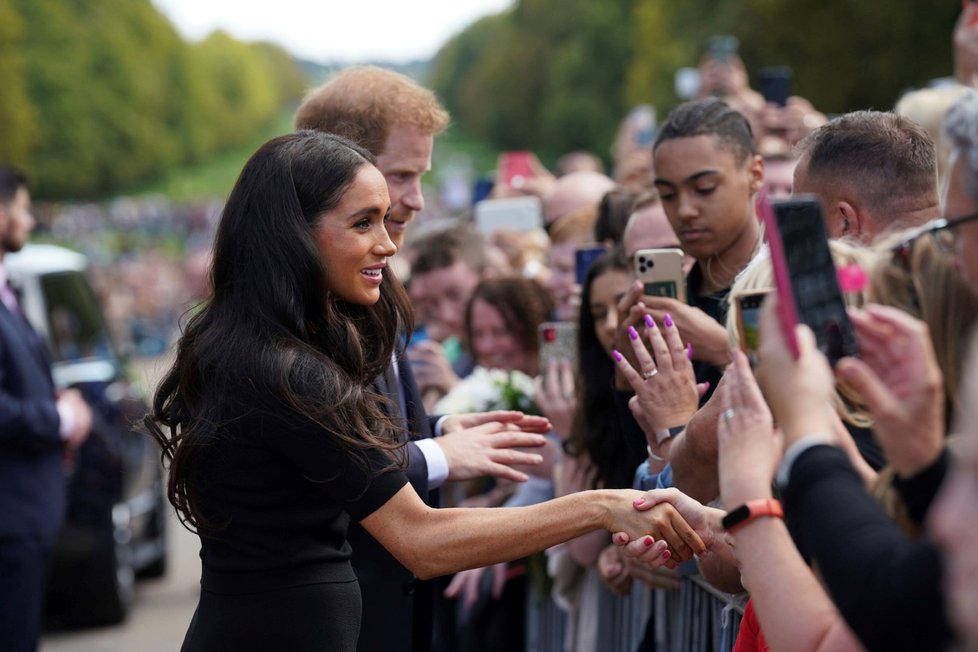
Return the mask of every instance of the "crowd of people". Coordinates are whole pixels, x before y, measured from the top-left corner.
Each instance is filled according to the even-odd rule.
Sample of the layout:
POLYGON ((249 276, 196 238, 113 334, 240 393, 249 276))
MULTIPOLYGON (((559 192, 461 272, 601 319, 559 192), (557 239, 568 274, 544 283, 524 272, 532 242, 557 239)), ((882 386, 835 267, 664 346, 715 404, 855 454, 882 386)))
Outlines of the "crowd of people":
MULTIPOLYGON (((295 115, 295 132, 268 141, 248 160, 221 213, 211 248, 197 260, 200 303, 185 319, 175 355, 143 426, 160 444, 169 469, 168 495, 182 521, 201 535, 201 595, 183 650, 660 650, 662 618, 649 594, 675 591, 692 577, 747 600, 733 650, 943 650, 978 647, 978 351, 971 340, 978 311, 978 74, 978 5, 968 2, 954 31, 956 84, 910 92, 890 111, 860 110, 829 118, 801 97, 774 104, 754 90, 736 53, 703 56, 698 97, 673 108, 659 125, 646 106, 627 115, 614 144, 611 176, 592 152, 568 152, 551 171, 529 154, 528 168, 511 177, 505 154, 486 202, 528 199, 539 212, 523 226, 479 229, 471 211, 426 220, 422 178, 429 171, 435 139, 451 120, 433 93, 404 76, 375 67, 347 68, 308 94, 295 115), (805 324, 786 332, 778 303, 796 300, 773 292, 777 267, 760 214, 769 197, 813 195, 819 206, 860 354, 830 363, 805 324), (651 249, 674 257, 682 278, 667 288, 644 283, 639 270, 651 249), (768 290, 758 315, 759 342, 747 342, 737 297, 768 290), (640 615, 635 631, 607 633, 625 627, 625 613, 640 615)), ((15 198, 0 193, 0 228, 15 198)), ((59 409, 46 398, 54 438, 59 409)))

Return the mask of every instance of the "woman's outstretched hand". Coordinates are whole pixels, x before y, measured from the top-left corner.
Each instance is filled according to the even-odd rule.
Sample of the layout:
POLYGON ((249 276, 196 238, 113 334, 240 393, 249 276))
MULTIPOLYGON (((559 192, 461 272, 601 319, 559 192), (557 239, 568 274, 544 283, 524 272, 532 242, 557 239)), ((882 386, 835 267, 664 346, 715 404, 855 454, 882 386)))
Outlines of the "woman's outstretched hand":
MULTIPOLYGON (((634 503, 636 509, 642 511, 653 511, 668 505, 676 510, 687 526, 693 529, 700 545, 691 551, 700 557, 710 551, 715 552, 729 559, 733 559, 721 522, 724 511, 705 506, 674 488, 650 490, 634 503)), ((623 547, 624 555, 633 560, 649 564, 654 567, 663 565, 656 558, 651 546, 646 546, 642 540, 631 540, 621 532, 613 536, 613 542, 623 547)))
POLYGON ((673 568, 681 562, 706 552, 707 547, 693 525, 685 519, 677 508, 668 502, 661 501, 657 504, 649 504, 646 496, 638 492, 630 491, 625 493, 633 498, 626 506, 626 512, 615 514, 616 520, 608 530, 614 532, 613 541, 620 546, 628 544, 642 553, 642 560, 656 567, 663 566, 673 568))

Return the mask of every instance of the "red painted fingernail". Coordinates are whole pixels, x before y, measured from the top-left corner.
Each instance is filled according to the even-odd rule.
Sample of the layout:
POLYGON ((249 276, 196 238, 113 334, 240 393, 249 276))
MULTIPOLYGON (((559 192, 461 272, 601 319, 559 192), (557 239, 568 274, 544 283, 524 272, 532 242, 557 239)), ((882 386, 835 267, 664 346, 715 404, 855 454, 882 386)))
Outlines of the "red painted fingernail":
POLYGON ((653 330, 656 326, 654 319, 649 315, 645 315, 644 320, 646 327, 653 330))
POLYGON ((691 342, 687 344, 687 351, 686 351, 688 359, 692 360, 693 356, 693 346, 691 342))
POLYGON ((616 361, 621 362, 623 358, 619 351, 615 350, 612 351, 613 356, 616 361))
POLYGON ((644 497, 641 497, 632 502, 635 507, 643 505, 646 502, 644 497))
POLYGON ((633 341, 637 340, 639 336, 637 332, 634 327, 630 326, 629 326, 627 330, 630 339, 633 341))
POLYGON ((666 550, 662 553, 661 558, 667 560, 671 558, 671 552, 668 550, 666 550))
POLYGON ((670 315, 671 314, 666 313, 664 316, 664 324, 668 327, 672 327, 673 325, 673 321, 670 315))
POLYGON ((627 543, 627 537, 623 534, 620 533, 615 535, 615 539, 617 544, 622 545, 626 543, 627 543))
POLYGON ((643 541, 643 542, 646 547, 650 547, 654 544, 654 540, 650 536, 646 536, 643 541))

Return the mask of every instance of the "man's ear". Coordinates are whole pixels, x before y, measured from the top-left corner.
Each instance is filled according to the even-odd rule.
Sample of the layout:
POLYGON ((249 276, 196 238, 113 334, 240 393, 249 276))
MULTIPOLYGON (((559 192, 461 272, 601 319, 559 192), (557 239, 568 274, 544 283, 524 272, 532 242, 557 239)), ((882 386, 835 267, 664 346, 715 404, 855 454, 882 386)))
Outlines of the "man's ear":
POLYGON ((830 237, 845 237, 854 238, 858 240, 863 238, 865 234, 865 219, 862 213, 856 205, 844 200, 841 200, 835 203, 836 210, 839 220, 839 229, 834 236, 830 228, 830 237))

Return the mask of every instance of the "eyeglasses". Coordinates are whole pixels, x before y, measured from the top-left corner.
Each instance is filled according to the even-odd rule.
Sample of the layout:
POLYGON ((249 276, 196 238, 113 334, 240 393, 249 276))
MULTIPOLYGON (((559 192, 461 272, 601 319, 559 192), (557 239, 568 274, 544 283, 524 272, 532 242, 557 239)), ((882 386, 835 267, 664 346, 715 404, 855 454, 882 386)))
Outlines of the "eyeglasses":
POLYGON ((949 254, 955 253, 956 243, 955 229, 966 223, 978 220, 978 213, 949 219, 945 217, 938 218, 929 222, 910 234, 900 243, 893 248, 894 255, 901 251, 903 256, 909 259, 909 255, 913 242, 917 239, 928 234, 932 237, 937 247, 942 253, 949 254))

